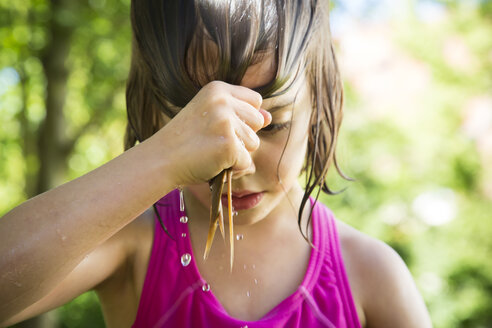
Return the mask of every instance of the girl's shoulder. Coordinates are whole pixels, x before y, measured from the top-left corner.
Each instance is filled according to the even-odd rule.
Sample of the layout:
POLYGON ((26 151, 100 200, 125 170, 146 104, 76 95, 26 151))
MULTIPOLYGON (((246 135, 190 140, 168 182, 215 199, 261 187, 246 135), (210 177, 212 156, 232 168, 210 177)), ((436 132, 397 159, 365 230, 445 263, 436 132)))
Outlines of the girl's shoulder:
POLYGON ((431 327, 430 319, 423 301, 410 273, 402 258, 390 246, 383 242, 367 235, 336 219, 336 224, 346 271, 351 287, 354 299, 362 312, 358 314, 362 325, 382 327, 390 326, 407 327, 431 327))

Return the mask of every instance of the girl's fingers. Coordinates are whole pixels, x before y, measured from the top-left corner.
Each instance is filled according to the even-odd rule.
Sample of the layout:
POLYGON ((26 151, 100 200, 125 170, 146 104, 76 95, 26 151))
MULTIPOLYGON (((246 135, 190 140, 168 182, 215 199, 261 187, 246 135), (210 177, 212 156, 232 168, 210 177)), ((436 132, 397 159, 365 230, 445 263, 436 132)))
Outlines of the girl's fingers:
POLYGON ((264 127, 265 122, 265 118, 263 114, 258 110, 248 103, 244 102, 245 101, 236 100, 233 107, 238 118, 250 127, 255 131, 257 131, 264 127))
POLYGON ((238 99, 248 103, 252 106, 258 110, 259 110, 262 103, 263 99, 259 93, 253 90, 246 87, 235 85, 230 85, 229 84, 230 88, 231 95, 238 99))
POLYGON ((263 109, 260 109, 260 114, 263 115, 264 119, 264 123, 262 127, 263 128, 269 125, 272 121, 272 117, 271 113, 263 109))
POLYGON ((238 143, 237 148, 238 149, 237 154, 236 161, 232 167, 234 172, 241 171, 248 169, 251 165, 252 164, 252 160, 251 156, 246 147, 247 147, 245 142, 244 144, 238 136, 235 141, 238 143))
POLYGON ((245 149, 249 152, 253 152, 254 151, 258 148, 260 144, 260 140, 256 133, 247 125, 241 121, 237 121, 235 129, 237 137, 242 144, 245 149))
POLYGON ((254 165, 250 153, 258 149, 260 142, 256 132, 271 122, 270 114, 261 109, 262 99, 260 94, 248 88, 219 81, 212 81, 202 88, 195 96, 161 131, 158 135, 164 140, 170 139, 167 134, 172 134, 172 139, 182 146, 177 148, 175 158, 187 158, 187 161, 175 169, 180 184, 190 184, 209 180, 222 170, 232 167, 236 174, 254 171, 254 165), (203 162, 203 158, 210 158, 206 166, 203 162), (189 142, 190 138, 195 138, 197 142, 189 142), (182 131, 182 133, 172 133, 172 131, 182 131), (188 129, 190 125, 194 129, 188 129))

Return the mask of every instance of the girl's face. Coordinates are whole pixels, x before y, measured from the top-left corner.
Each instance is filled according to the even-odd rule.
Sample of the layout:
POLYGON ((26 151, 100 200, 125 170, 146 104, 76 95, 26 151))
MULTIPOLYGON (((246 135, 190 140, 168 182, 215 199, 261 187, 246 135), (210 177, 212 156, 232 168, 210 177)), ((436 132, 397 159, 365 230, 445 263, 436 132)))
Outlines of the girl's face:
MULTIPOLYGON (((260 145, 258 149, 252 153, 252 165, 246 170, 236 174, 232 185, 234 210, 238 212, 234 220, 235 224, 244 225, 252 224, 268 217, 297 217, 297 213, 303 193, 302 189, 297 180, 304 163, 307 145, 309 120, 312 108, 309 89, 306 80, 303 75, 287 92, 275 98, 265 99, 261 107, 271 112, 272 116, 272 123, 264 129, 259 131, 260 145)), ((253 88, 266 84, 276 72, 272 64, 273 58, 268 58, 257 64, 249 67, 241 83, 244 87, 253 88)), ((210 191, 207 183, 187 187, 193 196, 186 200, 186 207, 192 206, 201 213, 201 217, 208 219, 210 204, 210 191)), ((227 204, 223 196, 223 205, 227 204)), ((223 193, 227 192, 225 185, 223 193)))

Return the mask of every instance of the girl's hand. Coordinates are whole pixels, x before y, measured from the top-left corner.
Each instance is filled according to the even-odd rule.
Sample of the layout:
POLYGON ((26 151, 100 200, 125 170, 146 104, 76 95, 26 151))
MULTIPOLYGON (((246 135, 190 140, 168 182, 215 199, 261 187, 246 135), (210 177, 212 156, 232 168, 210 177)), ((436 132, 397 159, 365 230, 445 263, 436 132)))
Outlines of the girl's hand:
POLYGON ((252 164, 251 153, 259 147, 260 141, 255 132, 271 123, 271 115, 260 107, 262 103, 262 98, 260 94, 248 88, 217 81, 213 81, 203 87, 189 103, 167 124, 151 138, 157 143, 158 149, 171 164, 175 186, 206 182, 211 179, 224 169, 231 168, 236 172, 248 169, 252 164))

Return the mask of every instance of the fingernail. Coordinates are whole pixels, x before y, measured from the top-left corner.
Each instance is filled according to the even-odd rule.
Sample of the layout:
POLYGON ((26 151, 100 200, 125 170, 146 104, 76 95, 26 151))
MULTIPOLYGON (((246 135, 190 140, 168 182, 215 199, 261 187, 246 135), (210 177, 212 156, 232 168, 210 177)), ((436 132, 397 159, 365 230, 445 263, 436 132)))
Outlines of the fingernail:
POLYGON ((272 118, 271 113, 263 109, 260 109, 260 111, 262 114, 264 118, 264 123, 263 127, 264 127, 270 124, 272 120, 272 118))

